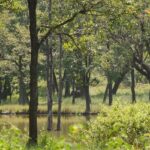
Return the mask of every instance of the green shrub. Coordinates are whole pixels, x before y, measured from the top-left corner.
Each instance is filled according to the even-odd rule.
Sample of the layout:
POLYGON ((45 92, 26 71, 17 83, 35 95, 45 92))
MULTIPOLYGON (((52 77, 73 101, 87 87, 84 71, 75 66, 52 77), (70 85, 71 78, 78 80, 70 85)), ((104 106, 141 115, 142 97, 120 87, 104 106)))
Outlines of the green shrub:
POLYGON ((66 142, 65 139, 61 138, 57 138, 57 139, 53 137, 48 133, 44 133, 40 135, 37 147, 36 149, 41 150, 71 150, 72 145, 71 144, 66 142))
POLYGON ((82 141, 82 145, 83 143, 87 149, 96 150, 96 149, 101 150, 133 150, 146 150, 150 149, 150 104, 146 104, 140 103, 139 104, 131 105, 124 107, 120 105, 116 105, 112 107, 105 107, 95 121, 90 122, 87 128, 83 130, 79 131, 79 135, 77 139, 77 140, 82 141))
POLYGON ((78 145, 74 145, 68 142, 67 142, 62 138, 57 138, 57 139, 53 137, 50 133, 44 133, 39 135, 38 144, 30 147, 27 144, 28 140, 28 136, 27 135, 22 133, 21 130, 20 130, 14 126, 9 124, 6 124, 1 127, 0 134, 0 150, 73 150, 75 146, 79 146, 78 145))
POLYGON ((25 144, 27 141, 28 137, 26 135, 22 134, 20 130, 14 126, 10 125, 9 124, 10 128, 8 129, 7 130, 5 126, 3 126, 0 132, 0 150, 25 150, 26 148, 26 144, 25 144))

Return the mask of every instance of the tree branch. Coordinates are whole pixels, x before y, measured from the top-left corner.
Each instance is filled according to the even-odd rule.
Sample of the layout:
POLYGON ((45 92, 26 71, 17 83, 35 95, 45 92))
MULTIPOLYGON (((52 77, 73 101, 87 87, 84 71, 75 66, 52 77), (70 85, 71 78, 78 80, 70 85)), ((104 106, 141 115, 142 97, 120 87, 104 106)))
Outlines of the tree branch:
POLYGON ((47 25, 47 28, 49 28, 48 32, 46 33, 40 41, 39 44, 40 45, 44 42, 51 33, 55 31, 53 30, 55 30, 68 23, 74 20, 75 18, 79 13, 78 11, 77 13, 75 13, 72 17, 57 25, 52 27, 48 27, 47 25))
POLYGON ((74 36, 70 36, 72 35, 65 33, 61 33, 64 35, 68 36, 72 41, 77 48, 78 50, 82 50, 81 49, 75 41, 76 40, 72 37, 74 36))
POLYGON ((93 7, 98 5, 101 1, 98 1, 98 2, 91 4, 92 5, 88 7, 90 8, 82 7, 84 8, 79 11, 75 13, 68 19, 59 24, 52 27, 45 26, 48 28, 49 28, 49 29, 45 35, 43 36, 39 42, 39 46, 41 46, 42 43, 47 39, 49 35, 57 29, 60 28, 60 27, 65 25, 71 22, 80 14, 85 14, 89 11, 91 11, 89 10, 93 8, 93 7))

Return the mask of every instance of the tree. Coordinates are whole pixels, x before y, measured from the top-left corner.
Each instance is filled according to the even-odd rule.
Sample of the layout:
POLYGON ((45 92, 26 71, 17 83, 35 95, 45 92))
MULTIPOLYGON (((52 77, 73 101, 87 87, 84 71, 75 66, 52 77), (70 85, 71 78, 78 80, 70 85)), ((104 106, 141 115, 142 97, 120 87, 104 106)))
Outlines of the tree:
MULTIPOLYGON (((53 91, 53 77, 54 79, 53 74, 53 53, 52 48, 53 50, 52 43, 52 35, 51 33, 48 40, 47 38, 47 55, 46 53, 47 59, 47 90, 48 106, 48 124, 47 128, 48 130, 52 130, 53 118, 52 105, 53 107, 53 99, 52 95, 53 91)), ((52 0, 49 0, 48 3, 48 17, 50 22, 52 22, 52 0)))
POLYGON ((59 84, 58 99, 58 115, 57 126, 57 130, 60 130, 61 128, 61 114, 62 100, 62 61, 63 49, 62 45, 63 45, 62 41, 63 43, 62 39, 62 35, 60 33, 59 38, 59 47, 60 45, 59 50, 59 84))
POLYGON ((135 103, 136 101, 135 87, 135 72, 134 67, 135 66, 131 65, 132 69, 131 67, 131 87, 132 99, 132 103, 135 103))
POLYGON ((31 0, 33 1, 28 0, 29 17, 30 21, 30 31, 31 49, 31 56, 30 73, 30 96, 29 113, 29 138, 30 136, 29 142, 30 144, 34 144, 37 143, 37 115, 38 97, 38 86, 37 82, 38 78, 38 69, 37 71, 38 63, 38 55, 39 45, 37 29, 36 11, 37 4, 37 0, 31 0))
POLYGON ((31 50, 31 54, 30 73, 30 94, 29 113, 29 138, 30 136, 29 142, 30 144, 34 144, 37 143, 37 115, 38 97, 38 69, 38 52, 40 47, 43 43, 49 36, 49 35, 57 29, 63 26, 72 21, 80 14, 84 14, 92 8, 97 4, 100 2, 96 2, 86 6, 87 6, 80 9, 80 10, 76 12, 70 17, 63 21, 62 22, 50 27, 44 26, 42 27, 44 28, 48 28, 47 32, 43 35, 41 39, 40 40, 38 36, 37 17, 37 13, 36 15, 37 7, 37 0, 31 0, 33 1, 28 0, 29 19, 30 21, 30 32, 31 50))
MULTIPOLYGON (((17 15, 13 14, 12 14, 8 11, 4 11, 2 12, 2 16, 0 22, 2 22, 2 27, 1 25, 0 32, 1 40, 0 40, 2 59, 1 63, 1 67, 3 71, 3 73, 1 73, 1 76, 8 76, 13 79, 12 80, 11 82, 17 84, 19 87, 19 102, 23 104, 28 102, 27 97, 25 80, 27 80, 28 76, 27 77, 28 71, 28 66, 27 68, 29 61, 29 45, 28 34, 24 34, 27 33, 28 33, 28 31, 26 27, 23 22, 24 22, 24 18, 22 24, 22 28, 20 28, 20 23, 18 23, 18 19, 19 20, 21 15, 19 9, 17 15), (4 21, 4 17, 7 17, 7 21, 4 21), (6 63, 7 67, 2 66, 6 63), (20 58, 20 55, 21 55, 25 56, 20 58), (11 25, 12 22, 14 22, 15 23, 11 25), (18 83, 16 79, 16 77, 18 79, 18 83), (26 75, 26 79, 25 77, 26 75)), ((11 94, 14 90, 14 87, 15 86, 11 87, 11 94)), ((20 9, 23 11, 24 11, 24 9, 20 9)), ((10 84, 13 85, 15 84, 10 84)))

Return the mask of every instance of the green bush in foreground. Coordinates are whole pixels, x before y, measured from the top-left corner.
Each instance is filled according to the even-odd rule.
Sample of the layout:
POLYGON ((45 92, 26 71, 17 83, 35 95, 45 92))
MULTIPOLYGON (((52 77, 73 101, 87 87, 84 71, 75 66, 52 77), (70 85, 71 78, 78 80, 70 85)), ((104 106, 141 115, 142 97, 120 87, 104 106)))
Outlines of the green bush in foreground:
POLYGON ((101 107, 101 112, 97 119, 93 120, 89 123, 87 127, 83 125, 79 124, 70 127, 70 132, 72 136, 72 140, 66 138, 65 140, 61 138, 57 138, 52 137, 50 133, 44 133, 40 134, 37 146, 31 147, 27 147, 28 136, 15 127, 11 125, 4 125, 3 128, 1 126, 0 135, 0 150, 28 150, 26 149, 33 150, 85 150, 126 150, 150 150, 150 104, 142 103, 137 103, 139 104, 131 105, 127 106, 115 105, 111 107, 107 107, 105 106, 101 107))
POLYGON ((39 138, 38 145, 36 146, 30 146, 30 148, 27 144, 28 140, 28 136, 24 134, 17 128, 13 126, 10 127, 10 129, 6 129, 4 125, 3 129, 1 129, 0 134, 0 150, 64 150, 70 150, 72 149, 72 145, 68 143, 65 142, 64 139, 62 139, 58 138, 57 140, 50 135, 51 134, 45 133, 40 135, 39 138))
MULTIPOLYGON (((20 130, 17 128, 13 126, 10 127, 10 129, 6 129, 5 126, 3 126, 0 132, 0 150, 24 150, 26 147, 26 145, 28 137, 26 135, 22 134, 20 130)), ((8 126, 7 124, 6 126, 8 126)))
POLYGON ((110 108, 111 107, 104 107, 100 114, 95 121, 90 122, 87 128, 88 129, 82 129, 79 134, 78 139, 80 142, 81 140, 83 145, 84 144, 87 149, 96 150, 150 150, 150 104, 144 104, 138 103, 140 104, 130 105, 125 107, 118 105, 116 105, 110 108))

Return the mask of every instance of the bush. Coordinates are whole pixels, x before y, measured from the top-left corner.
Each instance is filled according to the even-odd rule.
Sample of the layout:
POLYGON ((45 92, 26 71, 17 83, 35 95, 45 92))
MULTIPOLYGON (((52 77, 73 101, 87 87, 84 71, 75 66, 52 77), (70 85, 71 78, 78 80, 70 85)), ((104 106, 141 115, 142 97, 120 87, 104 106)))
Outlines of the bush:
POLYGON ((0 150, 70 150, 74 149, 74 145, 70 143, 68 143, 62 138, 57 138, 57 141, 50 133, 46 133, 40 134, 38 142, 38 144, 34 146, 30 146, 30 148, 27 144, 28 140, 28 136, 27 135, 22 133, 21 130, 20 130, 14 126, 9 124, 4 124, 2 128, 0 131, 0 150))
POLYGON ((150 149, 150 104, 146 104, 140 103, 139 104, 131 105, 125 107, 118 105, 113 106, 112 108, 108 107, 103 109, 100 114, 95 121, 90 122, 87 128, 83 130, 79 131, 78 139, 76 140, 82 141, 82 145, 83 143, 87 149, 96 150, 96 149, 101 150, 133 150, 142 150, 146 150, 150 149))
POLYGON ((53 137, 48 133, 44 133, 40 135, 38 144, 36 149, 41 150, 71 150, 72 146, 71 144, 66 142, 63 138, 57 138, 57 139, 53 137))
MULTIPOLYGON (((9 124, 10 128, 8 129, 7 130, 5 126, 3 126, 0 132, 0 150, 25 150, 26 146, 27 139, 28 139, 26 135, 22 134, 20 130, 14 126, 10 125, 9 124)), ((7 124, 6 126, 8 126, 7 124)))

